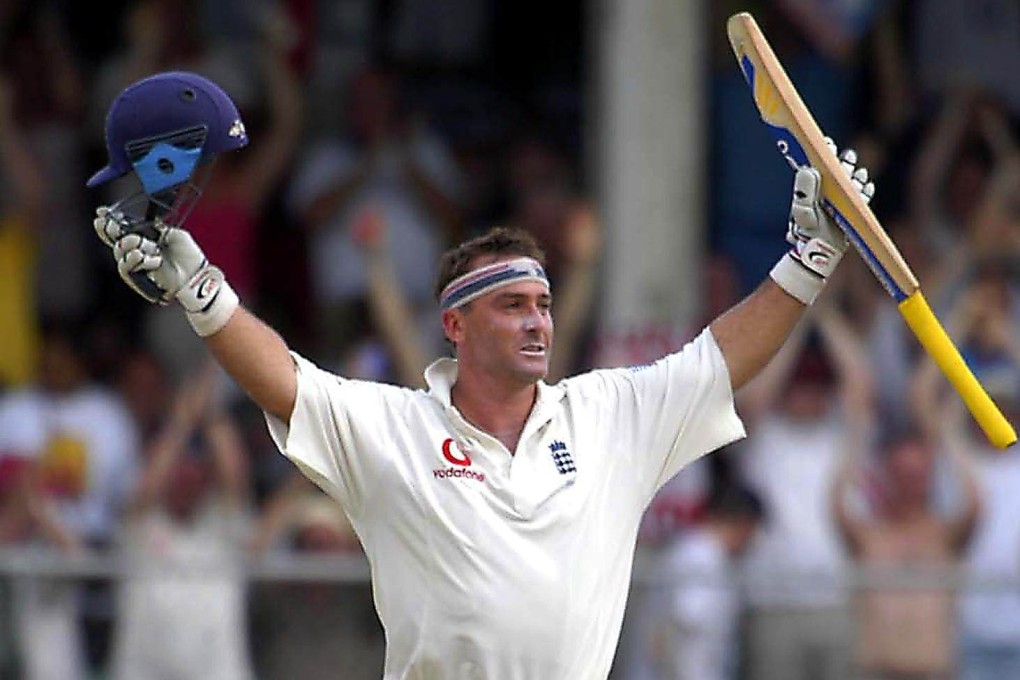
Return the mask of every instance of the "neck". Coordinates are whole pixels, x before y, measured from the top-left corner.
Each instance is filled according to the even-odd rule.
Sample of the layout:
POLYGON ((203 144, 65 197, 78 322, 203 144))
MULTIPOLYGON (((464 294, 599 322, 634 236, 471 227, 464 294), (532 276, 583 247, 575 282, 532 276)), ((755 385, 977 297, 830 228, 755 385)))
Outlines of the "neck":
POLYGON ((480 429, 502 442, 512 454, 515 449, 525 423, 537 398, 537 385, 533 383, 515 386, 511 386, 482 378, 460 375, 451 390, 451 401, 465 419, 480 429))

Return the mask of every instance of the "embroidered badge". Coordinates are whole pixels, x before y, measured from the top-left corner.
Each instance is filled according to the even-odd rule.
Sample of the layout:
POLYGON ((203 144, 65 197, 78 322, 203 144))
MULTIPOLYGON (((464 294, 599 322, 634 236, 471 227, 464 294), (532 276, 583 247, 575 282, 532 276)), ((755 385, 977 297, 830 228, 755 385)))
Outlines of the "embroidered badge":
POLYGON ((549 446, 555 466, 560 474, 566 474, 577 471, 571 455, 562 441, 554 441, 549 446))

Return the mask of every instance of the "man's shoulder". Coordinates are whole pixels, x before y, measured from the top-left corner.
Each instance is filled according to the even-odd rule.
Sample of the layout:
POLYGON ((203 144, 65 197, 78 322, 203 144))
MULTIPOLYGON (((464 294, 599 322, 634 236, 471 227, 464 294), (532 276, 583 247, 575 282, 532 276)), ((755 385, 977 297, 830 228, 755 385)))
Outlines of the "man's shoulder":
POLYGON ((299 365, 304 380, 311 380, 321 389, 324 396, 330 394, 335 396, 325 396, 329 401, 336 399, 337 403, 349 407, 359 407, 383 409, 414 409, 428 404, 434 400, 429 393, 421 389, 386 382, 347 377, 321 368, 303 358, 299 365))

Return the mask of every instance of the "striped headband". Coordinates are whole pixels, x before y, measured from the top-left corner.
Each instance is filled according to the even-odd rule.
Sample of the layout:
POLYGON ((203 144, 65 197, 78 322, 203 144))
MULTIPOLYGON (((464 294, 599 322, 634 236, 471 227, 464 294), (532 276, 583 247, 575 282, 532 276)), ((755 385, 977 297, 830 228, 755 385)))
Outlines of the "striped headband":
POLYGON ((464 305, 499 287, 519 281, 535 281, 549 285, 546 275, 541 265, 533 258, 523 257, 517 259, 493 263, 471 271, 453 280, 442 290, 439 303, 442 310, 454 309, 464 305))

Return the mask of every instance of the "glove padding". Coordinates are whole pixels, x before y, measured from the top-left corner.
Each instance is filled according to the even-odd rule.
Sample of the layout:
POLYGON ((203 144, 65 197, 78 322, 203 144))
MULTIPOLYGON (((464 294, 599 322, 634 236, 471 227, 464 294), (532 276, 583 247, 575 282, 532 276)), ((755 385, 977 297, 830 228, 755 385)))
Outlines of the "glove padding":
MULTIPOLYGON (((93 226, 101 239, 112 248, 119 275, 136 292, 151 303, 165 305, 179 296, 182 290, 205 268, 209 267, 208 261, 191 235, 184 230, 157 224, 158 241, 136 232, 129 232, 122 214, 100 206, 93 226)), ((191 308, 182 299, 182 304, 190 311, 199 311, 191 308)))
MULTIPOLYGON (((820 206, 821 175, 814 167, 804 166, 796 171, 793 196, 786 239, 793 247, 789 255, 803 266, 823 279, 830 275, 846 251, 849 241, 844 233, 820 206)), ((875 185, 868 180, 867 168, 857 167, 858 155, 853 149, 848 149, 837 155, 841 166, 865 203, 869 203, 875 192, 875 185)), ((836 156, 837 150, 834 141, 827 137, 825 141, 831 152, 836 156)))
POLYGON ((123 215, 104 206, 98 209, 94 227, 100 238, 112 248, 119 275, 136 292, 151 303, 165 305, 176 299, 188 313, 189 320, 198 334, 204 337, 216 332, 227 322, 239 303, 238 297, 225 280, 222 271, 209 263, 201 249, 190 234, 185 230, 156 223, 157 241, 143 234, 128 231, 123 215))

